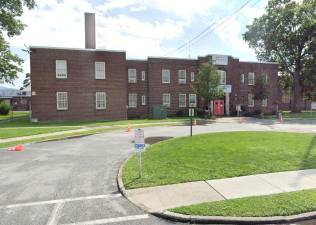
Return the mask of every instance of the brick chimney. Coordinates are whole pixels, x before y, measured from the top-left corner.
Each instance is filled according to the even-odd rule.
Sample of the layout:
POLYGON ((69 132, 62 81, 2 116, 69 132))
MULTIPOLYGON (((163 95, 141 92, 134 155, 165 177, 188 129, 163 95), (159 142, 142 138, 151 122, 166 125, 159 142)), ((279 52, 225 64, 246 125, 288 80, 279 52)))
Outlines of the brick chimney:
POLYGON ((85 13, 85 48, 90 49, 95 49, 96 47, 95 29, 95 14, 93 13, 85 13))

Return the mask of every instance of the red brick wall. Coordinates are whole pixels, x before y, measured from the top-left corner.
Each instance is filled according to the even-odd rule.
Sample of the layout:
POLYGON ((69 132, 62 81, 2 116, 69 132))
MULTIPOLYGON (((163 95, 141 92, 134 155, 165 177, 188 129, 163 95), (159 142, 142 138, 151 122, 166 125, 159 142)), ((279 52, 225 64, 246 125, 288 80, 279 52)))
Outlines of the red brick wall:
POLYGON ((37 94, 32 96, 32 117, 41 121, 50 120, 111 120, 126 119, 127 115, 126 106, 127 98, 126 61, 125 52, 116 52, 85 50, 72 50, 36 48, 32 48, 31 58, 32 92, 37 94), (67 71, 68 75, 67 79, 56 79, 55 70, 55 59, 67 60, 67 71), (56 103, 56 91, 63 91, 68 92, 68 110, 62 111, 57 110, 56 103), (106 80, 95 80, 94 61, 106 61, 106 80), (97 110, 95 106, 95 92, 102 91, 107 92, 107 109, 101 110, 97 110))

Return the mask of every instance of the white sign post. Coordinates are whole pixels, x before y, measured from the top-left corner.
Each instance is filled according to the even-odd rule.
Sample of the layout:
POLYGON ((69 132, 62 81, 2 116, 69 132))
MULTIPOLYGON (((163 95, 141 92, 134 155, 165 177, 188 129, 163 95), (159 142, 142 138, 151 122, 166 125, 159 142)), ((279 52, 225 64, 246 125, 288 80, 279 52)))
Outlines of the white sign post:
POLYGON ((142 151, 146 148, 145 147, 144 130, 142 129, 136 129, 134 135, 134 147, 137 154, 138 152, 139 156, 139 161, 138 166, 139 178, 141 178, 142 174, 142 166, 141 155, 142 151))
POLYGON ((193 118, 195 113, 194 112, 194 108, 189 108, 189 112, 190 122, 190 136, 192 136, 192 118, 193 118))

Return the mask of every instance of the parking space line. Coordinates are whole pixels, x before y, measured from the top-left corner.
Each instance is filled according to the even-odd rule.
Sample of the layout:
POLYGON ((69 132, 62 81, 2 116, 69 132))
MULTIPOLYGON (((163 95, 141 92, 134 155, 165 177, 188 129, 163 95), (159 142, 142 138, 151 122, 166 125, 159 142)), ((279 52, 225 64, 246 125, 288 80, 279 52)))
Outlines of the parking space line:
POLYGON ((47 225, 57 225, 60 215, 62 209, 65 203, 66 202, 60 202, 56 204, 51 214, 47 223, 47 225))
POLYGON ((97 195, 81 197, 71 198, 59 199, 55 200, 41 201, 36 202, 22 203, 7 205, 0 206, 0 210, 1 209, 5 208, 6 209, 22 207, 30 206, 43 205, 51 204, 55 204, 63 202, 67 202, 84 200, 97 199, 111 198, 116 197, 120 197, 123 195, 119 194, 106 194, 104 195, 97 195))
POLYGON ((143 215, 138 215, 128 216, 112 218, 108 218, 96 220, 86 221, 73 223, 65 224, 61 224, 64 225, 95 225, 109 223, 125 222, 127 221, 138 220, 150 218, 148 214, 141 214, 143 215))

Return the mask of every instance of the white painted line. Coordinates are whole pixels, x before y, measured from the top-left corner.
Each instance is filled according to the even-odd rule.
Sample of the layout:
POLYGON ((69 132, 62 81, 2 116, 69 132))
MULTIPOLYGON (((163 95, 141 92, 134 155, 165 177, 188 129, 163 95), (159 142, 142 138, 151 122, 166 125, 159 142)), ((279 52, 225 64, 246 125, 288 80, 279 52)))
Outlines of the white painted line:
POLYGON ((95 220, 79 222, 75 223, 63 224, 61 225, 95 225, 107 223, 112 223, 123 222, 135 220, 145 219, 149 218, 149 216, 148 214, 144 214, 142 215, 126 216, 122 217, 110 218, 95 220))
POLYGON ((61 211, 65 203, 66 202, 60 202, 56 204, 51 214, 47 223, 47 225, 57 225, 58 223, 58 219, 59 221, 61 211))
POLYGON ((43 201, 34 202, 24 203, 15 204, 0 206, 0 209, 4 208, 8 209, 10 208, 14 208, 30 206, 42 205, 53 204, 64 202, 78 201, 83 200, 97 199, 101 199, 115 197, 121 197, 121 194, 108 194, 104 195, 98 195, 82 197, 70 198, 53 200, 43 201))

